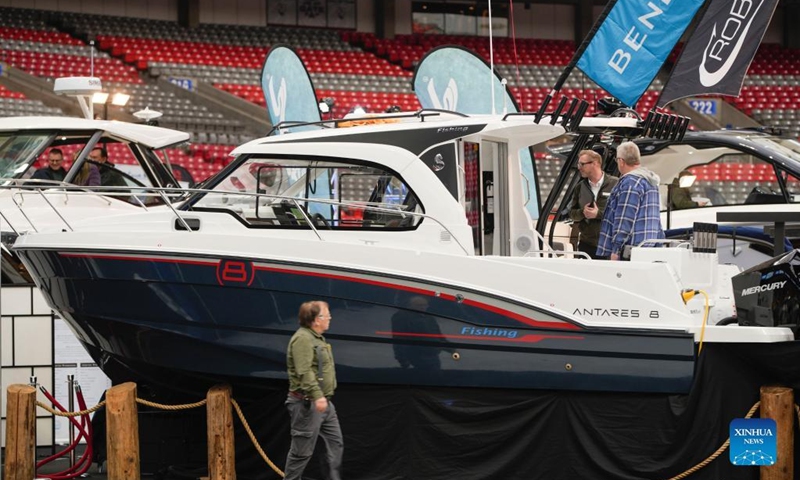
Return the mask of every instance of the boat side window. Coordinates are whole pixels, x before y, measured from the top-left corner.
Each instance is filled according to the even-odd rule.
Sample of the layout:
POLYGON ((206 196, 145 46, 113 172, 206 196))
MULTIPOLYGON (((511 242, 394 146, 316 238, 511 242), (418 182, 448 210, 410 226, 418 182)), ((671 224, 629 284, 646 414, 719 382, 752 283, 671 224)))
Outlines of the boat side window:
POLYGON ((755 156, 744 153, 724 155, 707 164, 693 166, 687 169, 696 177, 694 182, 689 188, 693 201, 710 206, 753 204, 762 203, 783 203, 784 201, 775 171, 771 164, 755 156))
POLYGON ((788 194, 789 202, 792 203, 800 203, 800 179, 796 176, 789 173, 785 171, 781 171, 780 174, 784 182, 788 194))
POLYGON ((26 177, 30 177, 48 180, 53 180, 52 175, 46 175, 41 172, 37 174, 35 173, 52 167, 57 171, 59 166, 63 173, 63 178, 72 178, 72 183, 79 185, 87 185, 88 174, 76 175, 71 175, 73 172, 73 167, 78 156, 84 149, 89 139, 89 135, 75 135, 71 136, 63 135, 56 135, 52 143, 43 149, 32 163, 26 177), (61 162, 57 164, 50 165, 51 152, 60 152, 61 162))
POLYGON ((121 178, 125 179, 126 186, 143 186, 152 187, 153 184, 131 148, 132 146, 126 143, 99 143, 93 148, 105 148, 108 155, 107 161, 102 169, 104 173, 104 178, 115 175, 117 171, 126 174, 121 178), (138 184, 131 184, 130 179, 135 180, 138 184))
POLYGON ((349 163, 345 161, 272 158, 260 158, 252 157, 242 163, 214 188, 213 193, 207 194, 195 204, 195 208, 225 208, 233 211, 255 226, 308 227, 308 220, 312 221, 317 228, 328 229, 373 228, 415 228, 420 218, 406 212, 421 212, 422 208, 412 191, 399 175, 378 166, 349 163))

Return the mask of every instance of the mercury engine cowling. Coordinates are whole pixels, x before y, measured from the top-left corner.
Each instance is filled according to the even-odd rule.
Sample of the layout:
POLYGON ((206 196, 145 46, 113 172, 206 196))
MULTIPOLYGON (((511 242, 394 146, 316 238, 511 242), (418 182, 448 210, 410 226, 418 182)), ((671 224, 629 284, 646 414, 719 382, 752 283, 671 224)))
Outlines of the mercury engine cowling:
POLYGON ((800 248, 778 256, 744 271, 732 278, 738 321, 739 325, 750 326, 777 326, 794 327, 796 334, 800 323, 800 248))

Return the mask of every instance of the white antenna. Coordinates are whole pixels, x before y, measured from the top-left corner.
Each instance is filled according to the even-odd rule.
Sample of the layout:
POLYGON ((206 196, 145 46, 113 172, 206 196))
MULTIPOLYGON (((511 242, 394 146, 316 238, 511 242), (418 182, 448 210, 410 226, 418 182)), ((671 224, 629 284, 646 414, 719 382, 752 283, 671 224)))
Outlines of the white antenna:
POLYGON ((94 42, 93 40, 89 42, 90 50, 90 77, 94 77, 94 42))
POLYGON ((501 79, 501 84, 503 88, 503 115, 507 115, 508 113, 507 98, 508 97, 507 92, 507 81, 506 77, 501 79))
POLYGON ((148 105, 145 109, 132 113, 135 117, 146 122, 152 121, 162 116, 162 113, 154 110, 150 110, 148 105))
POLYGON ((489 35, 490 57, 490 72, 491 98, 492 112, 493 116, 496 113, 495 108, 494 81, 494 73, 493 50, 493 42, 492 19, 491 0, 489 0, 488 3, 489 27, 489 35))
POLYGON ((55 79, 54 86, 54 93, 62 95, 76 97, 85 119, 93 119, 93 104, 92 99, 93 95, 102 91, 102 85, 99 78, 91 77, 64 77, 55 79))

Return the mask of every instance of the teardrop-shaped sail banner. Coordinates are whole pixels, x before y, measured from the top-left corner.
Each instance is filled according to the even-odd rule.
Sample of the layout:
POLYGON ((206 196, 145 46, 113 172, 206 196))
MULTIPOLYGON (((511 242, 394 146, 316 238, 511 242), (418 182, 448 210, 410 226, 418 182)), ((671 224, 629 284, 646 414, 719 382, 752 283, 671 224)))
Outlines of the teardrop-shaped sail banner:
MULTIPOLYGON (((287 121, 296 122, 320 122, 321 118, 315 91, 311 78, 302 61, 295 51, 291 47, 284 45, 274 45, 267 54, 262 70, 261 83, 270 122, 274 125, 287 121)), ((278 133, 285 133, 322 128, 318 126, 305 126, 285 129, 278 133)))
MULTIPOLYGON (((499 114, 519 112, 518 105, 511 93, 505 89, 498 74, 494 72, 486 61, 470 50, 457 46, 442 46, 428 52, 421 60, 417 67, 413 80, 413 87, 418 100, 423 108, 450 110, 466 114, 499 114), (492 101, 494 95, 494 106, 492 101)), ((527 181, 528 195, 529 200, 525 206, 533 220, 539 218, 539 197, 533 165, 533 157, 530 150, 526 148, 520 151, 521 170, 527 181)))

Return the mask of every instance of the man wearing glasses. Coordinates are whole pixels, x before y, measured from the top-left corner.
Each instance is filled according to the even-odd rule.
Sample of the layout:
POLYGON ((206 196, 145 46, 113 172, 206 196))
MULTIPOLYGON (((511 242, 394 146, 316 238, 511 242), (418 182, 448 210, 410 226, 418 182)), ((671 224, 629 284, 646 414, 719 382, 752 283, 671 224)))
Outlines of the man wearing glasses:
POLYGON ((48 154, 48 167, 39 169, 30 177, 33 179, 54 181, 59 182, 63 181, 67 173, 63 166, 63 153, 61 149, 57 148, 52 148, 48 154))
POLYGON ((596 255, 600 230, 604 211, 611 191, 618 181, 617 177, 604 174, 602 167, 602 157, 596 152, 592 150, 583 150, 579 153, 578 166, 579 172, 582 177, 574 191, 569 216, 577 227, 579 236, 578 245, 578 250, 587 254, 592 258, 598 258, 596 255))
POLYGON ((328 467, 328 477, 332 480, 341 480, 340 469, 343 452, 343 439, 337 414, 331 399, 337 386, 334 362, 331 347, 322 335, 330 326, 331 316, 328 304, 322 301, 310 301, 302 304, 298 316, 300 327, 290 340, 287 352, 287 366, 289 381, 289 392, 286 403, 290 415, 291 429, 291 445, 285 468, 285 480, 299 480, 313 453, 318 437, 322 436, 326 449, 326 460, 328 467))

